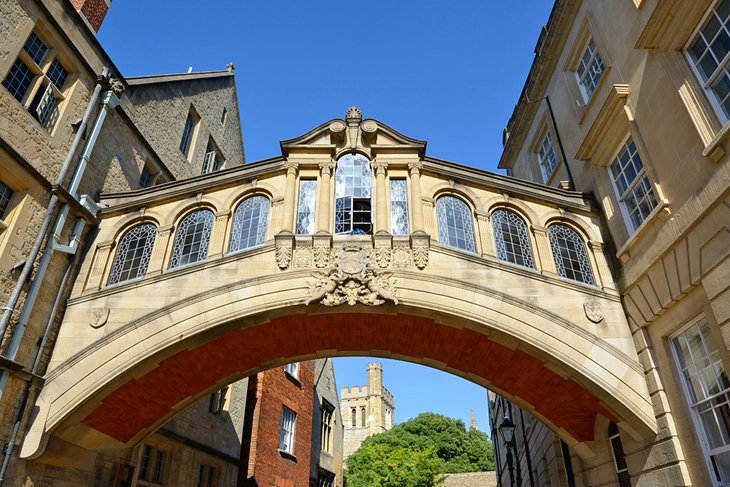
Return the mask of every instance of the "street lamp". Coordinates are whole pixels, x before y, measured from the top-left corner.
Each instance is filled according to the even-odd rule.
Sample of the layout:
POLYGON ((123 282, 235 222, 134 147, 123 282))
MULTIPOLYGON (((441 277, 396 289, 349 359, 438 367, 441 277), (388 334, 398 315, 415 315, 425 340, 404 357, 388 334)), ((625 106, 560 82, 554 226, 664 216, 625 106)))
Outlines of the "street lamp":
POLYGON ((499 427, 499 430, 507 450, 506 460, 510 478, 510 486, 512 487, 515 485, 512 446, 514 439, 515 426, 510 417, 505 415, 499 427))

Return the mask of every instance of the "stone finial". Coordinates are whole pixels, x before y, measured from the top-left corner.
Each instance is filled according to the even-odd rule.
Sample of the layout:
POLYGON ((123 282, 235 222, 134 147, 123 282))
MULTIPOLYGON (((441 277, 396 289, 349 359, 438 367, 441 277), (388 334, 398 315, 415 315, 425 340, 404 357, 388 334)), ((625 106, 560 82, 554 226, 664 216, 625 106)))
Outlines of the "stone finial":
POLYGON ((470 431, 477 431, 477 425, 474 412, 473 410, 474 409, 470 410, 470 431))
POLYGON ((229 62, 226 66, 227 66, 227 71, 230 73, 232 73, 235 69, 234 63, 233 62, 229 62))
POLYGON ((346 115, 346 120, 349 122, 353 121, 356 122, 360 122, 362 119, 362 113, 360 109, 355 106, 352 106, 347 110, 346 115))

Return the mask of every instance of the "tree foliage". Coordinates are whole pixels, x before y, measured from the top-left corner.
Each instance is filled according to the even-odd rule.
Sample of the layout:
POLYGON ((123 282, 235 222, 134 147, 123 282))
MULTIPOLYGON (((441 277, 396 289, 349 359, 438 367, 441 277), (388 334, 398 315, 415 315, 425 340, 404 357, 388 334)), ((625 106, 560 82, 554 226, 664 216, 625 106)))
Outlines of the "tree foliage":
POLYGON ((415 418, 395 426, 393 429, 367 438, 356 452, 348 458, 345 478, 347 487, 430 487, 438 484, 442 474, 494 470, 493 448, 485 433, 474 430, 467 431, 463 422, 433 413, 423 413, 415 418))

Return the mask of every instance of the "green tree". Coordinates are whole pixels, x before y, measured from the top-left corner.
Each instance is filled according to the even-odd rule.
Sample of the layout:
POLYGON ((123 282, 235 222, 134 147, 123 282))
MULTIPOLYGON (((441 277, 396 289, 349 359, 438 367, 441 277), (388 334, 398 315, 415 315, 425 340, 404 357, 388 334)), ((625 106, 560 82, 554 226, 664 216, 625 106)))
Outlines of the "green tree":
POLYGON ((442 474, 494 470, 493 448, 485 433, 477 431, 467 431, 463 422, 433 413, 424 413, 385 432, 367 438, 358 450, 348 458, 345 478, 347 487, 431 487, 439 484, 442 474))

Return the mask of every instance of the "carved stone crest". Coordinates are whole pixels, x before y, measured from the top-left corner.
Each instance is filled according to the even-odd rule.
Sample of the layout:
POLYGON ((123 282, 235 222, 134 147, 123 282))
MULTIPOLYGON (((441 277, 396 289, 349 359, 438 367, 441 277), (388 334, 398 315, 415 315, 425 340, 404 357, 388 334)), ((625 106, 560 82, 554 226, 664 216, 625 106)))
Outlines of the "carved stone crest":
POLYGON ((335 258, 335 266, 327 271, 314 271, 311 276, 315 278, 310 284, 309 290, 310 296, 305 302, 305 306, 317 301, 326 306, 335 306, 346 303, 351 306, 357 303, 373 306, 380 305, 388 301, 398 304, 392 272, 379 272, 372 269, 369 264, 367 250, 355 245, 340 248, 335 258))
POLYGON ((411 252, 409 246, 397 245, 399 246, 394 246, 392 253, 392 266, 400 268, 406 268, 411 266, 411 252))
POLYGON ((313 267, 313 251, 311 246, 303 246, 297 245, 294 251, 292 266, 296 268, 308 268, 313 267))
POLYGON ((604 317, 600 303, 594 301, 592 302, 588 302, 583 305, 586 316, 590 321, 597 324, 601 322, 604 317))
POLYGON ((91 313, 91 317, 90 326, 96 329, 101 327, 106 324, 110 314, 110 308, 95 308, 91 313))

